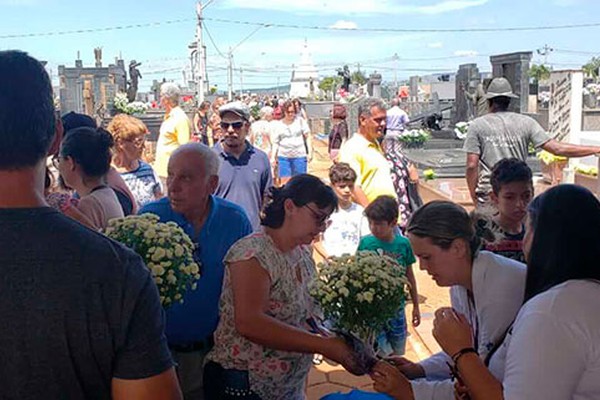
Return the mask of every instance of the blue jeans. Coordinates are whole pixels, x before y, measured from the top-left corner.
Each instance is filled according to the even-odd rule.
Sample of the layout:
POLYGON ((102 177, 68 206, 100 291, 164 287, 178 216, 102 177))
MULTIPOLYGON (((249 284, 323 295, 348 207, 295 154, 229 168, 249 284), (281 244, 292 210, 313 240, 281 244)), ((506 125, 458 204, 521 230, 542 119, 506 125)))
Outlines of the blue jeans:
POLYGON ((278 157, 279 171, 279 177, 281 178, 292 177, 301 174, 307 173, 307 157, 290 158, 286 157, 278 157))
POLYGON ((403 306, 396 317, 390 320, 387 327, 381 332, 377 338, 378 353, 383 356, 398 355, 404 355, 406 346, 407 328, 405 312, 404 306, 403 306))

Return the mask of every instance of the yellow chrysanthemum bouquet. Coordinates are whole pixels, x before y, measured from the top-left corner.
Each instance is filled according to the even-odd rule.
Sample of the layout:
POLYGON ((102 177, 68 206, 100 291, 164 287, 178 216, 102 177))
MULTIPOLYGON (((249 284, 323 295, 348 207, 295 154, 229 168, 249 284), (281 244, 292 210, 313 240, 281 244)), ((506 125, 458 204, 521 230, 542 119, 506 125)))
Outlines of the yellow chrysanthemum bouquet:
POLYGON ((325 315, 333 324, 336 328, 353 333, 369 345, 373 347, 375 337, 398 312, 406 295, 407 282, 405 268, 399 265, 395 259, 372 251, 359 251, 355 256, 345 255, 341 257, 332 257, 325 262, 319 265, 319 275, 311 289, 311 294, 319 303, 325 315))
POLYGON ((151 214, 145 214, 138 216, 130 216, 111 220, 105 232, 107 236, 125 245, 140 255, 151 272, 159 291, 162 306, 166 308, 176 302, 183 302, 183 295, 188 289, 196 290, 196 282, 200 277, 200 266, 192 259, 195 246, 187 234, 174 222, 161 223, 158 216, 151 214))

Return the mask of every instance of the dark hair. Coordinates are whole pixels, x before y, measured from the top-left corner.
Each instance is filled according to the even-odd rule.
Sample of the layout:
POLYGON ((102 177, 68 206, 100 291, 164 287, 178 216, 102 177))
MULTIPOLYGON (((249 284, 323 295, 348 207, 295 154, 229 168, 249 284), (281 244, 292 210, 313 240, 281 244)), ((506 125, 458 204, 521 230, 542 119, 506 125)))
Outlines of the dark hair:
POLYGON ((481 245, 481 238, 477 235, 473 221, 465 209, 454 203, 447 201, 433 201, 424 205, 415 211, 410 219, 406 229, 408 233, 424 238, 430 238, 433 244, 447 250, 456 239, 463 239, 469 244, 472 258, 476 255, 481 245))
POLYGON ((357 176, 356 172, 351 168, 349 164, 341 162, 332 165, 329 170, 329 178, 331 185, 343 182, 348 182, 355 183, 357 176))
POLYGON ((80 165, 85 175, 91 177, 99 177, 103 176, 109 171, 112 156, 111 151, 114 141, 110 133, 101 128, 95 129, 88 127, 82 127, 70 130, 61 143, 60 157, 71 157, 74 161, 80 165))
POLYGON ((504 96, 498 96, 490 99, 488 99, 488 106, 493 107, 491 106, 495 106, 496 110, 501 111, 507 111, 510 105, 511 99, 510 97, 504 96))
POLYGON ((55 126, 56 120, 51 82, 42 64, 24 52, 12 51, 0 51, 0 170, 18 169, 32 167, 46 157, 55 134, 55 126))
POLYGON ((506 159, 503 159, 497 162, 493 167, 490 179, 493 192, 498 195, 503 185, 515 182, 528 182, 533 188, 532 172, 528 165, 525 162, 515 158, 510 158, 506 159))
MULTIPOLYGON (((287 100, 281 105, 282 115, 286 115, 285 114, 290 107, 293 107, 295 111, 296 108, 293 103, 292 100, 287 100)), ((296 113, 296 111, 293 112, 296 113)))
POLYGON ((390 223, 397 222, 399 215, 399 206, 397 201, 393 196, 382 195, 373 200, 365 209, 364 213, 367 218, 372 221, 384 221, 390 223))
POLYGON ((276 229, 282 227, 285 217, 285 213, 284 204, 286 199, 291 199, 296 206, 300 207, 312 202, 316 204, 319 209, 332 208, 337 211, 338 203, 337 196, 333 190, 317 177, 307 174, 301 174, 295 176, 283 186, 279 188, 272 187, 261 216, 261 225, 276 229))
POLYGON ((211 106, 211 102, 206 100, 202 102, 199 107, 199 110, 204 110, 204 109, 208 110, 211 106))
POLYGON ((74 112, 69 112, 61 117, 62 124, 64 129, 65 135, 70 131, 75 128, 84 127, 97 128, 97 123, 93 118, 88 115, 74 112))
POLYGON ((534 233, 530 251, 528 256, 525 301, 563 282, 574 279, 589 279, 600 280, 600 268, 598 264, 600 257, 600 247, 597 242, 600 237, 600 202, 588 189, 579 186, 563 184, 552 188, 534 199, 528 209, 529 221, 534 233))

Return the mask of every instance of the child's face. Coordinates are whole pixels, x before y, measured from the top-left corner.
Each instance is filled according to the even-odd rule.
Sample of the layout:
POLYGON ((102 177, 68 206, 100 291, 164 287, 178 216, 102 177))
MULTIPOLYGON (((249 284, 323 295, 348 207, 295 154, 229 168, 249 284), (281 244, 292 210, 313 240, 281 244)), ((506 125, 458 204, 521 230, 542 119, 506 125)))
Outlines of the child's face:
POLYGON ((533 188, 530 182, 513 182, 502 185, 498 194, 492 193, 491 197, 501 217, 513 222, 522 222, 526 216, 527 207, 533 196, 533 188))
POLYGON ((377 238, 381 240, 386 240, 393 236, 393 232, 395 225, 396 227, 396 222, 378 221, 373 220, 369 219, 369 227, 372 234, 377 238))
POLYGON ((339 200, 343 202, 347 203, 352 201, 352 193, 354 189, 354 182, 339 182, 334 184, 333 183, 333 188, 339 200))

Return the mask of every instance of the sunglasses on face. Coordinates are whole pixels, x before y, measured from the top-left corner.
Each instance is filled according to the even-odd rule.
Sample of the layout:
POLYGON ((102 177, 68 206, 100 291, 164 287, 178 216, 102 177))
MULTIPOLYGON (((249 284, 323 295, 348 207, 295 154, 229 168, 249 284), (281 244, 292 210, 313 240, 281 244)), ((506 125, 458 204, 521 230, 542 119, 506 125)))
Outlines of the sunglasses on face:
POLYGON ((226 131, 231 127, 235 130, 241 129, 243 127, 244 123, 243 121, 234 122, 230 123, 221 121, 220 124, 221 128, 226 131))

